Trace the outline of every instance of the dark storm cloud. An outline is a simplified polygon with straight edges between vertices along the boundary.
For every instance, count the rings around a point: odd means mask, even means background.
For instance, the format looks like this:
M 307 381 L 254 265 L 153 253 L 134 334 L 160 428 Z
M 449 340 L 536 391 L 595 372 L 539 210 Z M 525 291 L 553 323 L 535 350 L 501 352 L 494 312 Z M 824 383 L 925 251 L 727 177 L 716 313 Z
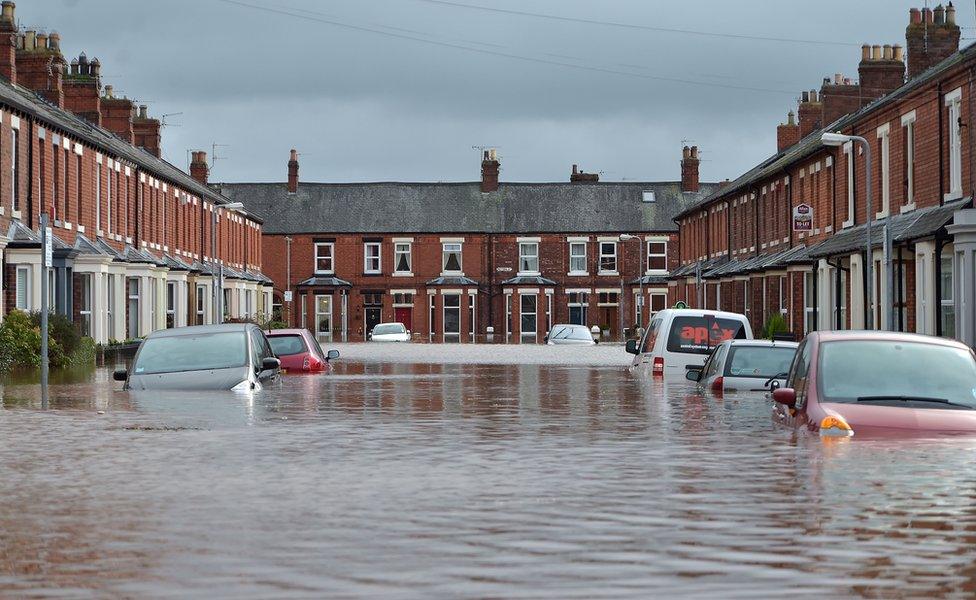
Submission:
M 703 178 L 711 180 L 734 177 L 775 149 L 775 128 L 802 89 L 817 88 L 822 77 L 838 72 L 855 75 L 860 43 L 902 43 L 910 0 L 826 1 L 813 12 L 803 2 L 750 0 L 697 2 L 634 0 L 595 3 L 584 0 L 456 0 L 461 3 L 599 21 L 739 35 L 842 42 L 837 44 L 791 43 L 646 30 L 467 9 L 421 0 L 172 0 L 159 2 L 120 0 L 20 0 L 17 11 L 22 24 L 61 31 L 65 53 L 100 57 L 107 82 L 133 98 L 149 102 L 154 114 L 180 113 L 164 131 L 165 156 L 184 167 L 187 149 L 226 143 L 212 176 L 221 180 L 283 180 L 289 147 L 301 150 L 303 180 L 468 180 L 478 178 L 478 156 L 472 146 L 499 146 L 506 180 L 564 180 L 574 161 L 611 179 L 675 179 L 682 140 L 692 140 L 703 148 Z M 959 6 L 961 25 L 972 23 L 972 7 Z

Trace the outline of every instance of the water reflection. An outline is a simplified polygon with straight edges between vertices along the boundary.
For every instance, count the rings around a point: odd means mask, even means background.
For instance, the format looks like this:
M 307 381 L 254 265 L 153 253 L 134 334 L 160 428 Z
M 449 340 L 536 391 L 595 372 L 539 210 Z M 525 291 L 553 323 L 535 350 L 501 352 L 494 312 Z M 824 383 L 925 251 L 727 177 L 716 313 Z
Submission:
M 52 391 L 52 411 L 39 411 L 39 391 L 28 374 L 6 378 L 0 396 L 0 597 L 57 590 L 64 596 L 230 595 L 239 597 L 399 595 L 429 597 L 632 597 L 809 594 L 896 596 L 970 595 L 976 591 L 976 478 L 969 465 L 976 439 L 823 441 L 774 426 L 767 401 L 757 396 L 701 397 L 687 384 L 634 379 L 625 369 L 570 366 L 393 364 L 339 362 L 328 376 L 292 376 L 258 394 L 123 393 L 111 378 L 111 368 L 63 374 Z

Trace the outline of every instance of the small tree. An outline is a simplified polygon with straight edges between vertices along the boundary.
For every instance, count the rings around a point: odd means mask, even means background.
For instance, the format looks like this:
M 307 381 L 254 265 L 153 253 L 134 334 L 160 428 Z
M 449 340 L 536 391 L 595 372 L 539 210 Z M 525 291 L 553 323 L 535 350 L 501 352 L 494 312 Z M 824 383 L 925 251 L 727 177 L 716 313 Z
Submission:
M 777 313 L 770 316 L 763 328 L 761 335 L 762 338 L 772 340 L 775 335 L 781 333 L 789 333 L 789 328 L 783 315 Z

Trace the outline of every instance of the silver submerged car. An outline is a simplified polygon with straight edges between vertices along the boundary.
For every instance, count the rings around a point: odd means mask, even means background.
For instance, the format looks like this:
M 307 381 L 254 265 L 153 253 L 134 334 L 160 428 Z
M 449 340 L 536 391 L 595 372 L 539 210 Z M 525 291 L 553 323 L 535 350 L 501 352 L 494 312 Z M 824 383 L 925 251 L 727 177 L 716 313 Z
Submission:
M 114 380 L 125 381 L 125 390 L 222 390 L 245 391 L 257 390 L 279 377 L 280 364 L 261 329 L 252 324 L 224 324 L 219 325 L 195 326 L 158 331 L 147 336 L 140 346 L 132 363 L 132 371 L 121 370 L 114 373 Z
M 715 392 L 734 391 L 770 391 L 770 386 L 775 380 L 780 386 L 784 384 L 798 345 L 794 342 L 759 340 L 728 340 L 716 346 L 702 367 L 688 368 L 686 378 L 698 383 L 699 388 Z
M 545 340 L 547 345 L 589 345 L 591 346 L 596 344 L 590 331 L 586 326 L 580 325 L 559 324 L 554 326 Z

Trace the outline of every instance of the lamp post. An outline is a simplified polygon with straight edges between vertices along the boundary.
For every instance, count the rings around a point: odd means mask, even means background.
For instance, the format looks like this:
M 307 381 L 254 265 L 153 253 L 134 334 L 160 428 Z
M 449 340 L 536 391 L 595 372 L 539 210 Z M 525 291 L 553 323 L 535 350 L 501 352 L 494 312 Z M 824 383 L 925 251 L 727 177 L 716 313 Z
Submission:
M 855 142 L 863 148 L 866 167 L 866 261 L 865 270 L 867 282 L 866 287 L 866 295 L 868 322 L 866 329 L 872 329 L 874 325 L 873 296 L 874 279 L 873 272 L 872 239 L 871 227 L 873 210 L 872 181 L 872 150 L 865 137 L 826 132 L 821 135 L 821 142 L 826 146 L 836 147 Z M 886 217 L 885 232 L 884 257 L 886 273 L 885 287 L 888 300 L 892 300 L 893 276 L 891 260 L 891 240 L 890 215 Z M 893 310 L 889 310 L 888 329 L 893 330 Z M 851 161 L 854 155 L 853 150 L 851 154 Z
M 642 244 L 642 257 L 640 262 L 639 285 L 639 290 L 638 306 L 640 310 L 637 326 L 643 330 L 643 322 L 645 305 L 643 287 L 643 279 L 646 271 L 645 267 L 646 253 L 644 250 Z M 619 237 L 620 241 L 629 241 L 633 240 L 642 241 L 639 236 L 628 234 L 621 234 Z
M 212 322 L 215 324 L 223 323 L 222 289 L 223 281 L 223 264 L 219 263 L 218 273 L 214 273 L 215 278 L 212 288 L 212 300 L 214 315 Z M 218 208 L 234 211 L 240 210 L 244 208 L 243 202 L 232 202 L 220 205 L 212 205 L 211 233 L 212 249 L 211 258 L 214 264 L 218 265 L 217 254 L 217 212 Z

